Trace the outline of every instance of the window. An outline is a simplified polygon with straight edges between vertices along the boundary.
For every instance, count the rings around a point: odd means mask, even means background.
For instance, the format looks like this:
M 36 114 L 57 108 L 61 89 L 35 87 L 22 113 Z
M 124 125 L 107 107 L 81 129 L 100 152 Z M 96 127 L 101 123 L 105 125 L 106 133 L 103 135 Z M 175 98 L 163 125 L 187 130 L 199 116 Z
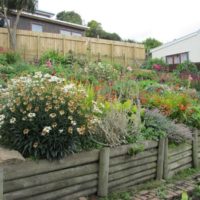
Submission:
M 42 25 L 34 24 L 32 24 L 32 31 L 37 32 L 43 32 L 43 28 Z
M 166 60 L 167 64 L 173 65 L 176 64 L 174 65 L 182 63 L 189 60 L 189 57 L 188 52 L 186 52 L 182 53 L 173 55 L 166 56 Z
M 72 35 L 75 36 L 79 36 L 79 37 L 83 35 L 80 33 L 72 32 Z
M 71 32 L 66 30 L 60 30 L 60 34 L 68 36 L 71 36 Z
M 7 22 L 4 18 L 5 25 L 4 23 L 4 27 L 6 27 L 10 26 L 11 22 L 9 18 L 8 20 L 8 24 Z

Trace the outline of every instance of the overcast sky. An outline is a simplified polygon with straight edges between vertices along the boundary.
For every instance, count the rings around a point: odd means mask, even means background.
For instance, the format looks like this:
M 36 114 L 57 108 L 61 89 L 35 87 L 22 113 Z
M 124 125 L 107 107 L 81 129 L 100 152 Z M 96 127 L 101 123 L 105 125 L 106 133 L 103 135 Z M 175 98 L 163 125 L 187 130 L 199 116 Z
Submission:
M 69 11 L 74 11 L 80 14 L 86 24 L 91 20 L 95 20 L 101 23 L 104 30 L 110 32 L 116 32 L 124 39 L 132 39 L 140 42 L 148 37 L 152 37 L 157 39 L 164 43 L 196 31 L 200 29 L 200 0 L 122 0 L 58 0 L 39 0 L 39 9 L 56 13 L 64 10 Z

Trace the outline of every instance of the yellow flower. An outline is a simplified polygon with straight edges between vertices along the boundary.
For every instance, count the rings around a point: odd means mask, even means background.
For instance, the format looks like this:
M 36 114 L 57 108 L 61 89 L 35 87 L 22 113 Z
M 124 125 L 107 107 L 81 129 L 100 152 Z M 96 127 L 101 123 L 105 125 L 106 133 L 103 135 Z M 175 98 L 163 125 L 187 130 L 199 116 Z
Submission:
M 59 112 L 61 116 L 65 114 L 64 110 L 60 110 Z
M 26 110 L 30 111 L 32 109 L 32 105 L 31 104 L 27 104 L 29 105 L 26 107 Z
M 57 127 L 57 123 L 55 121 L 52 125 L 52 128 L 56 128 Z
M 49 115 L 51 118 L 55 118 L 56 117 L 56 113 L 52 113 Z
M 68 128 L 68 133 L 72 134 L 73 132 L 73 128 L 71 127 Z
M 85 132 L 85 126 L 81 126 L 80 128 L 77 128 L 77 132 L 81 135 L 83 135 Z
M 38 142 L 36 142 L 33 144 L 33 148 L 37 148 L 38 146 Z
M 28 134 L 30 130 L 28 129 L 24 129 L 23 132 L 24 135 L 27 135 Z

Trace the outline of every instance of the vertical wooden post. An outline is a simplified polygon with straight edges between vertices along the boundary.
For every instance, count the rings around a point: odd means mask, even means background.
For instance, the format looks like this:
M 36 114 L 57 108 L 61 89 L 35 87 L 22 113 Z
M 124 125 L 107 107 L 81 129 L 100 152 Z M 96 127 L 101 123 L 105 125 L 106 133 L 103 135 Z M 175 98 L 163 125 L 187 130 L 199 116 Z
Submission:
M 0 200 L 3 200 L 3 170 L 4 169 L 0 168 Z
M 113 52 L 114 54 L 113 50 L 114 52 L 113 43 L 111 43 L 111 62 L 113 65 L 114 59 Z
M 38 34 L 37 39 L 37 59 L 39 59 L 40 55 L 40 36 Z
M 110 149 L 108 148 L 104 148 L 100 151 L 99 166 L 99 171 L 98 188 L 98 196 L 103 197 L 107 196 L 108 192 L 108 183 L 109 169 L 109 165 Z
M 65 56 L 65 38 L 63 36 L 63 56 Z
M 198 131 L 196 128 L 193 134 L 192 149 L 193 164 L 194 169 L 195 168 L 198 168 L 199 167 L 198 154 Z
M 157 167 L 157 174 L 156 178 L 157 180 L 161 180 L 163 178 L 164 164 L 164 158 L 165 154 L 164 156 L 165 151 L 165 147 L 166 143 L 165 142 L 165 138 L 161 138 L 159 141 L 158 152 Z
M 164 158 L 164 167 L 163 178 L 166 179 L 168 178 L 168 138 L 165 139 L 165 143 Z

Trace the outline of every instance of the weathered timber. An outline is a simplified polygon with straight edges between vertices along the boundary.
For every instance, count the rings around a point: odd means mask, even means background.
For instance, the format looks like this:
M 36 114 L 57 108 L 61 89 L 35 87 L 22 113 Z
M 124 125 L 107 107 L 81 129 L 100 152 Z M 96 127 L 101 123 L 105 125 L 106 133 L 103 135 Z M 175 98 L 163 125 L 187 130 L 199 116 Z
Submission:
M 157 149 L 151 149 L 151 150 L 138 153 L 138 154 L 131 156 L 127 154 L 126 154 L 122 156 L 114 157 L 110 159 L 110 166 L 117 165 L 132 161 L 143 159 L 148 157 L 157 155 Z
M 171 155 L 168 159 L 169 164 L 170 164 L 177 161 L 187 157 L 191 157 L 190 156 L 192 157 L 192 150 L 188 150 L 188 151 L 183 152 L 179 154 L 172 156 Z
M 134 161 L 119 165 L 117 165 L 110 167 L 110 174 L 112 174 L 112 173 L 126 169 L 127 169 L 139 166 L 146 165 L 149 163 L 151 163 L 157 161 L 157 156 L 153 156 L 143 159 Z
M 11 165 L 5 166 L 5 170 L 4 179 L 8 180 L 25 177 L 33 175 L 45 173 L 57 170 L 65 169 L 66 168 L 73 167 L 90 163 L 95 162 L 97 162 L 99 158 L 99 150 L 93 150 L 93 151 L 76 154 L 68 156 L 63 159 L 59 161 L 52 161 L 52 162 L 44 160 L 38 161 L 39 162 L 33 161 L 27 161 L 23 163 L 16 165 Z
M 188 157 L 183 159 L 182 159 L 176 162 L 169 164 L 169 170 L 172 170 L 180 167 L 187 164 L 191 163 L 192 165 L 192 157 Z
M 138 173 L 132 175 L 116 180 L 109 182 L 109 188 L 115 187 L 115 186 L 124 184 L 133 180 L 139 179 L 146 176 L 151 175 L 156 173 L 156 169 L 154 168 L 149 170 L 148 170 Z
M 97 173 L 98 169 L 98 164 L 97 164 L 93 163 L 95 164 L 90 164 L 72 168 L 69 169 L 52 172 L 38 175 L 29 177 L 22 178 L 10 181 L 5 181 L 5 191 L 7 192 L 11 190 L 18 190 L 23 188 L 37 186 L 46 184 L 69 178 L 86 175 L 89 174 Z
M 49 192 L 34 196 L 30 196 L 25 198 L 27 200 L 53 200 L 70 195 L 83 190 L 91 188 L 97 186 L 97 180 L 92 180 L 94 181 L 87 182 L 80 184 L 79 184 L 69 187 L 58 190 L 53 191 Z M 4 195 L 4 200 L 21 200 L 20 198 L 16 198 L 14 194 L 13 196 L 13 193 L 8 193 Z M 22 190 L 21 192 L 23 192 Z
M 92 187 L 94 188 L 87 189 L 83 191 L 74 193 L 74 194 L 69 195 L 65 197 L 59 198 L 59 200 L 77 200 L 78 197 L 87 196 L 93 194 L 95 194 L 97 192 L 97 188 L 96 187 Z
M 3 186 L 4 188 L 3 184 L 4 186 L 3 179 L 3 170 L 4 169 L 0 168 L 0 200 L 3 200 Z
M 94 180 L 97 180 L 98 177 L 97 174 L 90 174 L 92 175 L 87 175 L 73 178 L 69 179 L 68 178 L 63 180 L 47 184 L 39 186 L 35 186 L 19 190 L 17 187 L 17 185 L 14 185 L 14 188 L 12 188 L 12 184 L 8 184 L 7 187 L 12 191 L 13 189 L 13 192 L 7 192 L 9 197 L 9 193 L 11 193 L 15 198 L 22 199 L 31 196 L 37 195 L 51 191 L 57 190 L 79 184 Z M 15 192 L 16 188 L 18 189 L 17 192 L 16 190 Z M 5 189 L 4 192 L 6 195 Z
M 133 180 L 121 185 L 115 186 L 117 187 L 109 188 L 110 193 L 111 192 L 116 191 L 122 190 L 121 189 L 125 188 L 138 184 L 146 182 L 146 181 L 154 179 L 156 176 L 156 174 L 151 174 L 153 175 L 149 175 L 136 180 Z
M 192 167 L 192 163 L 188 163 L 188 164 L 180 166 L 180 167 L 173 170 L 170 170 L 168 174 L 168 178 L 169 178 L 176 174 L 176 173 L 185 169 L 191 168 Z
M 174 155 L 182 153 L 182 152 L 187 151 L 192 149 L 192 144 L 181 144 L 180 146 L 170 149 L 169 150 L 168 155 L 170 156 L 174 156 Z
M 108 184 L 109 168 L 109 164 L 110 152 L 110 148 L 103 148 L 100 152 L 99 166 L 99 170 L 98 187 L 98 196 L 103 197 L 107 196 L 108 192 Z
M 194 168 L 198 168 L 199 167 L 198 152 L 198 130 L 195 130 L 193 134 L 192 149 L 192 156 L 193 166 Z
M 165 139 L 165 143 L 164 158 L 164 167 L 163 174 L 163 178 L 166 179 L 168 178 L 168 138 Z
M 128 150 L 134 145 L 129 144 L 131 145 L 124 145 L 119 147 L 113 148 L 110 149 L 110 157 L 114 157 L 126 154 L 128 153 Z M 143 141 L 145 142 L 140 143 L 144 145 L 144 150 L 146 150 L 150 149 L 155 148 L 158 146 L 158 142 L 152 141 Z
M 165 143 L 165 138 L 161 138 L 159 141 L 158 152 L 157 167 L 157 173 L 156 178 L 157 180 L 161 180 L 163 177 L 164 163 L 164 159 Z
M 111 173 L 113 174 L 109 175 L 109 182 L 115 180 L 128 176 L 144 171 L 151 169 L 156 168 L 157 165 L 156 162 L 151 162 L 153 163 L 149 163 L 145 165 L 132 168 L 116 172 L 117 173 Z

